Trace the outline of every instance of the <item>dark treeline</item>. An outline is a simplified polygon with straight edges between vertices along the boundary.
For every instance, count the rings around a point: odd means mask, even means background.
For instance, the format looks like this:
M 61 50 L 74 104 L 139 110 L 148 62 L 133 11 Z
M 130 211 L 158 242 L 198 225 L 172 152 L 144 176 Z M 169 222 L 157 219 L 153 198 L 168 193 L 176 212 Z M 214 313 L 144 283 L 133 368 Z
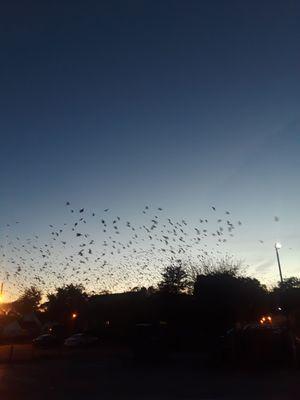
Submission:
M 292 322 L 294 329 L 298 330 L 298 316 L 300 312 L 300 279 L 292 277 L 270 290 L 256 279 L 248 277 L 244 274 L 240 264 L 228 259 L 207 263 L 199 268 L 189 266 L 180 261 L 172 263 L 164 269 L 160 283 L 155 287 L 137 287 L 127 292 L 115 294 L 111 293 L 87 294 L 81 284 L 75 285 L 71 284 L 58 288 L 54 293 L 48 294 L 46 302 L 41 303 L 42 293 L 35 287 L 28 288 L 19 299 L 11 304 L 11 310 L 16 313 L 22 314 L 34 311 L 45 321 L 55 322 L 65 327 L 66 331 L 77 331 L 88 330 L 104 335 L 109 333 L 112 337 L 125 338 L 133 326 L 143 323 L 156 324 L 165 324 L 174 341 L 178 346 L 199 345 L 204 342 L 216 340 L 229 329 L 235 326 L 259 321 L 262 315 L 269 314 L 275 314 L 283 310 Z

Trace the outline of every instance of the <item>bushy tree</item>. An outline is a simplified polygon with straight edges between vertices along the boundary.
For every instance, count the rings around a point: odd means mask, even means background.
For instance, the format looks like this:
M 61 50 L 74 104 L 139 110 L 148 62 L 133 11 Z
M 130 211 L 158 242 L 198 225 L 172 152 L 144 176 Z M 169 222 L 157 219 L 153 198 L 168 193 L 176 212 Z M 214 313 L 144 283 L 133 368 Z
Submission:
M 62 323 L 70 319 L 73 313 L 82 313 L 85 309 L 87 302 L 88 297 L 84 290 L 84 288 L 81 284 L 77 285 L 70 284 L 56 289 L 56 293 L 52 293 L 47 295 L 48 301 L 44 305 L 45 310 L 48 314 L 49 318 L 56 320 Z
M 296 277 L 291 277 L 286 279 L 285 278 L 283 282 L 279 282 L 277 286 L 273 289 L 271 294 L 272 296 L 274 306 L 281 306 L 286 312 L 296 314 L 294 313 L 300 314 L 300 279 Z
M 255 321 L 265 309 L 267 300 L 267 291 L 265 286 L 261 285 L 258 280 L 240 275 L 238 268 L 227 268 L 225 264 L 209 272 L 197 276 L 194 286 L 194 294 L 198 304 L 200 313 L 212 330 L 216 332 L 232 327 L 236 322 Z
M 283 291 L 294 289 L 300 289 L 300 279 L 297 277 L 290 277 L 285 279 L 284 278 L 283 282 L 279 282 L 278 285 L 278 289 L 281 290 L 285 290 Z
M 19 298 L 16 302 L 13 303 L 13 307 L 18 313 L 23 314 L 24 314 L 37 311 L 41 301 L 42 297 L 42 292 L 37 287 L 33 286 L 29 287 L 24 292 Z
M 188 290 L 189 284 L 188 275 L 181 261 L 177 260 L 174 264 L 168 266 L 163 270 L 161 283 L 160 281 L 159 286 L 159 290 L 164 293 L 173 294 L 177 295 Z

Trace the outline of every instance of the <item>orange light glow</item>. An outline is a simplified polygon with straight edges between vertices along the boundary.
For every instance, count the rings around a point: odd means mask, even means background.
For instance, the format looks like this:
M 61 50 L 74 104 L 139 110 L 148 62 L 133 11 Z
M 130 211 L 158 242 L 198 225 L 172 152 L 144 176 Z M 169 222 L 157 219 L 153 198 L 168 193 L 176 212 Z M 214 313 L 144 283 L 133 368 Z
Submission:
M 272 317 L 270 316 L 263 316 L 260 320 L 260 324 L 266 324 L 264 323 L 271 324 L 272 322 Z
M 76 313 L 72 313 L 72 316 L 71 316 L 73 320 L 77 318 L 78 316 L 78 314 Z

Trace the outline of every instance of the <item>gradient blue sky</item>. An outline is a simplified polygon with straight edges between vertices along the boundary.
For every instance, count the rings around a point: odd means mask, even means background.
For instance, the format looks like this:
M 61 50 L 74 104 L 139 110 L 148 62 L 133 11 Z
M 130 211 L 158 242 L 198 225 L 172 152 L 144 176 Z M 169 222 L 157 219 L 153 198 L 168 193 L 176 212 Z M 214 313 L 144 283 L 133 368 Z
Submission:
M 24 231 L 37 232 L 53 220 L 59 221 L 65 211 L 63 205 L 67 199 L 81 206 L 100 209 L 107 207 L 129 216 L 149 203 L 164 207 L 173 215 L 193 220 L 207 214 L 212 203 L 220 210 L 228 209 L 243 222 L 242 229 L 228 250 L 249 264 L 249 273 L 267 282 L 277 281 L 277 274 L 273 245 L 275 239 L 283 241 L 282 259 L 285 275 L 299 275 L 300 124 L 299 113 L 300 87 L 300 4 L 295 1 L 168 1 L 18 1 L 3 1 L 0 10 L 0 46 L 1 50 L 0 77 L 0 180 L 0 220 L 2 226 L 15 220 L 21 220 Z M 274 215 L 280 216 L 279 222 L 274 222 Z

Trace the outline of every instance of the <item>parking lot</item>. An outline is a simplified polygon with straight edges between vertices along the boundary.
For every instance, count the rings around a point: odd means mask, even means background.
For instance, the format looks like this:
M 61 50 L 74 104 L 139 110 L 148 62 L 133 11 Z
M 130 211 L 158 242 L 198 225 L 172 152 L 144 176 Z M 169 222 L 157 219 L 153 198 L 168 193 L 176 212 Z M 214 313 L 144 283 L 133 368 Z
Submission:
M 53 359 L 58 360 L 66 358 L 87 359 L 101 358 L 103 360 L 112 357 L 112 354 L 117 354 L 118 357 L 129 357 L 129 349 L 121 346 L 103 346 L 105 345 L 82 348 L 72 348 L 72 349 L 62 346 L 49 349 L 43 349 L 34 347 L 30 342 L 25 344 L 12 344 L 0 345 L 0 364 L 15 364 Z
M 300 374 L 299 370 L 275 369 L 258 369 L 254 371 L 240 371 L 204 366 L 192 355 L 174 355 L 172 359 L 162 364 L 140 364 L 133 361 L 127 349 L 89 349 L 82 352 L 74 352 L 59 354 L 50 353 L 44 357 L 25 358 L 32 350 L 30 345 L 18 345 L 15 350 L 20 356 L 19 361 L 0 365 L 0 398 L 6 400 L 41 399 L 76 399 L 165 399 L 204 399 L 264 399 L 281 400 L 298 399 L 300 390 Z M 2 347 L 1 354 L 9 349 Z

